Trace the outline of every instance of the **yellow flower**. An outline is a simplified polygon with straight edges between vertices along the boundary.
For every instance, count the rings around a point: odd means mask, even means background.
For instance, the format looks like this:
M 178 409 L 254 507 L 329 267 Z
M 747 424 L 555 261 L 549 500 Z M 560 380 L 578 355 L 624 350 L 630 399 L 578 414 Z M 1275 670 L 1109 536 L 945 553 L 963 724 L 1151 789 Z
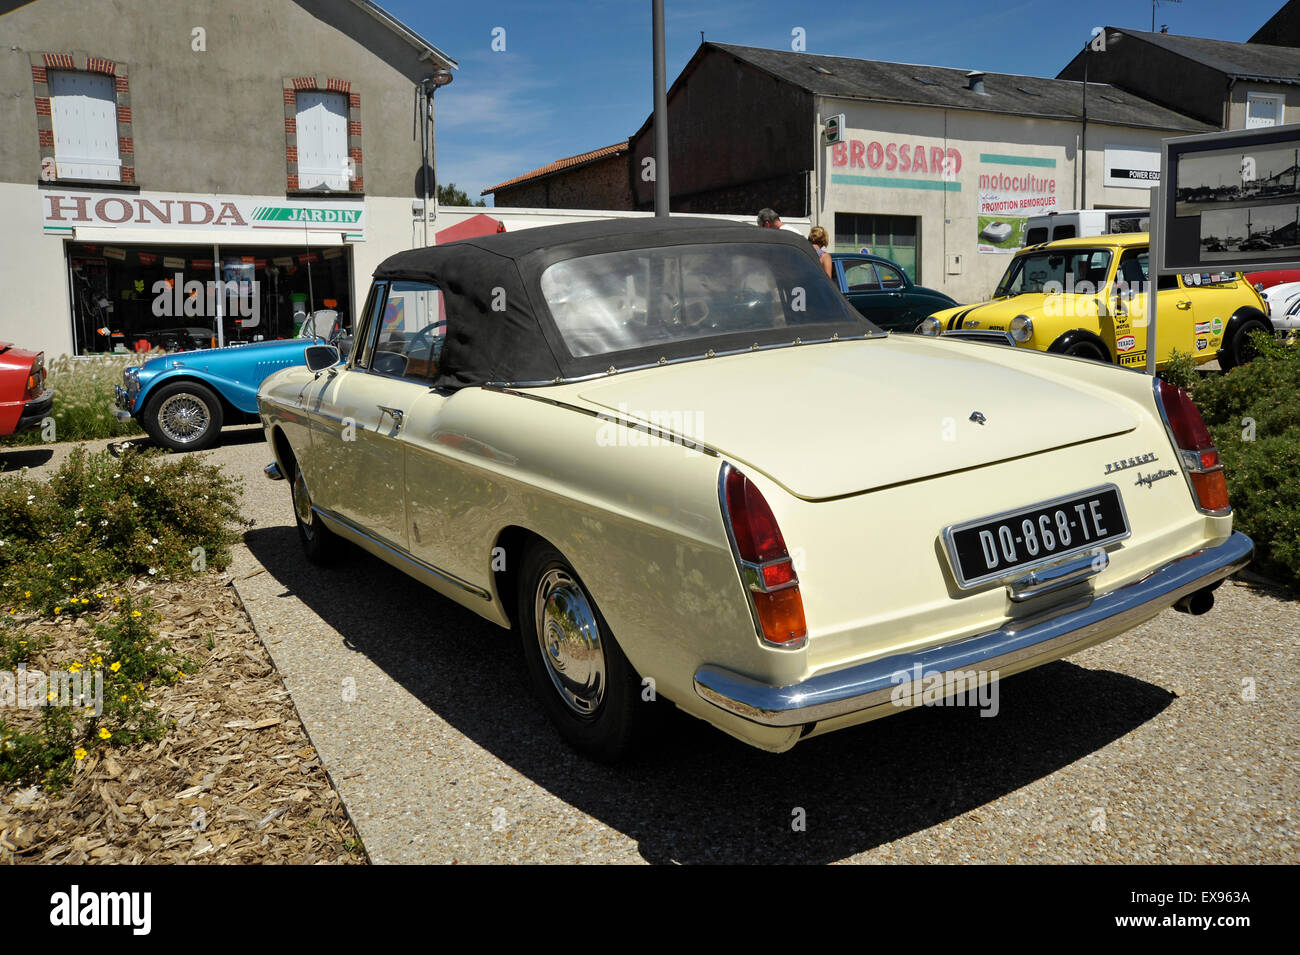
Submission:
M 141 612 L 137 610 L 133 610 L 130 615 L 134 618 L 138 618 L 142 616 Z
M 128 696 L 124 694 L 120 697 L 120 701 L 123 702 L 127 702 L 128 700 Z
M 102 666 L 102 657 L 97 654 L 91 656 L 90 660 L 90 664 L 95 667 L 99 667 Z
M 144 686 L 143 682 L 138 682 L 137 685 L 139 690 L 142 692 L 145 690 L 145 686 Z
M 30 598 L 31 594 L 31 592 L 26 590 L 24 594 L 25 598 Z
M 79 747 L 75 750 L 74 755 L 75 759 L 79 761 L 84 760 L 88 754 L 84 748 Z
M 122 598 L 114 596 L 114 601 L 115 605 L 120 604 Z
M 110 670 L 115 673 L 121 669 L 121 664 L 119 660 L 110 665 Z
M 79 662 L 74 662 L 68 666 L 69 672 L 74 673 L 80 672 L 83 667 Z
M 54 612 L 57 616 L 60 612 L 62 607 L 57 606 L 54 608 Z
M 101 728 L 98 734 L 99 738 L 103 740 L 107 740 L 111 738 L 112 734 L 109 730 L 105 728 Z
M 47 694 L 47 701 L 54 701 L 56 698 L 56 694 L 52 691 Z

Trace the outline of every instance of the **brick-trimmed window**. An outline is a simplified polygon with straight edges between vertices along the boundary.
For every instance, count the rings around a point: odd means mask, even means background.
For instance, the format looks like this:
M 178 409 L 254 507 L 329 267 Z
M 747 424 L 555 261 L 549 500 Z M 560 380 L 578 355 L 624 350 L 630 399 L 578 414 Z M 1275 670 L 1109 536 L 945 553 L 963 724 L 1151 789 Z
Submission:
M 348 80 L 322 76 L 284 77 L 283 86 L 287 188 L 291 192 L 309 191 L 362 193 L 364 189 L 362 154 L 360 94 Z
M 40 159 L 40 178 L 45 181 L 92 181 L 135 185 L 135 161 L 128 67 L 125 63 L 83 53 L 53 53 L 29 52 L 34 92 Z

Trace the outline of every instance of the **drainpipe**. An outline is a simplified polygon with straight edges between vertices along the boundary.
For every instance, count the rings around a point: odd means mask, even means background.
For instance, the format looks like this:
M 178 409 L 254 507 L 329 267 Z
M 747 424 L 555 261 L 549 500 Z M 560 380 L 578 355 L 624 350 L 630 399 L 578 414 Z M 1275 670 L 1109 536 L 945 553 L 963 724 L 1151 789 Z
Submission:
M 1088 76 L 1089 46 L 1085 46 L 1083 52 L 1084 66 L 1080 150 L 1081 176 L 1081 188 L 1080 209 L 1087 209 L 1087 144 L 1086 140 L 1087 126 L 1087 98 Z

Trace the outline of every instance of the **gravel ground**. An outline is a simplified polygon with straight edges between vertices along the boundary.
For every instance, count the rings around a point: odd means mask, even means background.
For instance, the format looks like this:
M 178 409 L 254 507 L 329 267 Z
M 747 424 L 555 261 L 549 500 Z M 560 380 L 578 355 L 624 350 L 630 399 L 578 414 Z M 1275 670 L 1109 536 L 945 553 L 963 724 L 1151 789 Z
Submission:
M 1297 858 L 1300 713 L 1294 690 L 1300 655 L 1300 602 L 1263 584 L 1225 583 L 1212 613 L 1196 618 L 1170 612 L 1118 639 L 1004 682 L 996 719 L 969 708 L 924 708 L 809 741 L 780 757 L 755 751 L 686 716 L 670 722 L 657 745 L 626 766 L 601 768 L 575 756 L 562 745 L 530 698 L 514 638 L 362 553 L 328 571 L 308 566 L 299 551 L 285 484 L 264 481 L 260 469 L 270 458 L 256 429 L 231 430 L 213 457 L 247 480 L 245 513 L 256 521 L 233 568 L 238 590 L 372 859 L 377 862 L 1226 862 L 1294 862 Z M 44 467 L 67 452 L 56 446 Z

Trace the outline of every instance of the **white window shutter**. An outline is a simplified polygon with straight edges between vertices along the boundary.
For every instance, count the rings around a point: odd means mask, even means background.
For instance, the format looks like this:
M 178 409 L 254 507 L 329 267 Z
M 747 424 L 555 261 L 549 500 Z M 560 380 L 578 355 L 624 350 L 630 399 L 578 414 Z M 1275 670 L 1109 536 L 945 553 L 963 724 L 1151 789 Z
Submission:
M 298 91 L 296 95 L 297 111 L 296 125 L 299 187 L 305 189 L 326 187 L 335 190 L 347 190 L 350 184 L 347 128 L 347 99 L 344 94 L 318 91 Z
M 113 77 L 105 74 L 61 71 L 50 71 L 49 76 L 52 121 L 58 176 L 64 178 L 121 181 L 121 164 L 119 150 L 115 82 Z
M 1247 94 L 1247 107 L 1245 129 L 1282 125 L 1282 116 L 1284 105 L 1284 97 L 1266 94 Z

